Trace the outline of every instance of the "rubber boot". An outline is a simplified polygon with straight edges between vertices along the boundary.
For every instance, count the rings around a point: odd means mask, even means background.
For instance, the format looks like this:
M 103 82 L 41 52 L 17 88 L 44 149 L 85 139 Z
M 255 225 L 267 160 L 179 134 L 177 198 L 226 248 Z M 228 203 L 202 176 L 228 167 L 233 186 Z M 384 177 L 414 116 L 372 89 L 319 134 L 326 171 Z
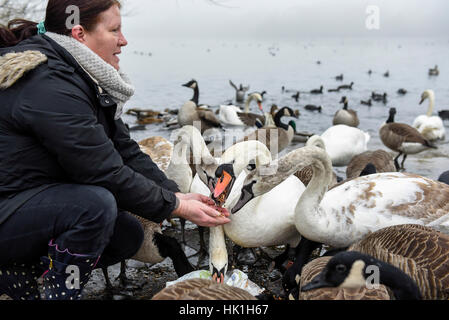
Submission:
M 75 254 L 71 253 L 66 249 L 61 251 L 51 239 L 49 246 L 48 256 L 40 258 L 48 268 L 43 277 L 43 297 L 47 300 L 80 300 L 83 288 L 87 283 L 91 273 L 98 261 L 99 257 L 98 255 Z
M 38 262 L 34 264 L 21 264 L 15 263 L 9 266 L 4 266 L 0 267 L 0 295 L 5 294 L 15 300 L 40 300 L 40 295 L 36 281 L 42 274 L 44 272 L 43 263 Z

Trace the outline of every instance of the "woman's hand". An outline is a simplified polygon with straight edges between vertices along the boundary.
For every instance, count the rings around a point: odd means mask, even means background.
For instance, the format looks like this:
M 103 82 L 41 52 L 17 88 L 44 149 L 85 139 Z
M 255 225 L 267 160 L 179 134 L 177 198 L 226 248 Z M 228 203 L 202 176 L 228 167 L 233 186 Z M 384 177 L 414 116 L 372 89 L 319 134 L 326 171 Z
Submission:
M 210 198 L 201 194 L 195 193 L 188 193 L 184 194 L 179 192 L 175 194 L 180 200 L 195 200 L 200 201 L 206 204 L 214 206 L 215 204 L 215 202 Z
M 173 211 L 173 214 L 188 220 L 198 225 L 208 227 L 212 227 L 224 224 L 230 222 L 229 216 L 230 214 L 228 210 L 224 208 L 217 207 L 212 199 L 204 195 L 192 193 L 186 194 L 176 193 L 176 195 L 180 201 L 179 207 Z

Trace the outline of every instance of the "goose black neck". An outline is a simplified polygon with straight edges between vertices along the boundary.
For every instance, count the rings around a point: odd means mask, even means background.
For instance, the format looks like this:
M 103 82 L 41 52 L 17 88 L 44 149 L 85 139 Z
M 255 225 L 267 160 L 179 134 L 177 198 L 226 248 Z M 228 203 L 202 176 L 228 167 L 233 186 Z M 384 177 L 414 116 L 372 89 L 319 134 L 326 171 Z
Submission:
M 343 109 L 346 110 L 348 109 L 348 103 L 346 100 L 344 103 Z
M 288 125 L 285 124 L 281 122 L 281 119 L 284 114 L 284 110 L 282 109 L 275 114 L 274 119 L 273 119 L 276 126 L 285 130 L 288 130 Z
M 386 285 L 392 290 L 394 295 L 397 300 L 421 300 L 422 298 L 421 294 L 417 286 L 413 280 L 405 273 L 401 270 L 389 264 L 380 261 L 376 264 L 379 266 L 380 276 L 380 283 Z
M 395 114 L 394 113 L 390 113 L 388 118 L 386 122 L 387 123 L 394 123 L 394 118 Z
M 155 232 L 154 235 L 154 241 L 159 250 L 159 254 L 164 258 L 168 257 L 172 259 L 173 265 L 178 277 L 180 277 L 190 272 L 194 271 L 194 269 L 188 260 L 188 259 L 177 240 L 171 237 Z
M 192 101 L 198 106 L 199 102 L 199 92 L 198 85 L 197 85 L 192 89 L 194 90 L 194 94 L 191 100 Z

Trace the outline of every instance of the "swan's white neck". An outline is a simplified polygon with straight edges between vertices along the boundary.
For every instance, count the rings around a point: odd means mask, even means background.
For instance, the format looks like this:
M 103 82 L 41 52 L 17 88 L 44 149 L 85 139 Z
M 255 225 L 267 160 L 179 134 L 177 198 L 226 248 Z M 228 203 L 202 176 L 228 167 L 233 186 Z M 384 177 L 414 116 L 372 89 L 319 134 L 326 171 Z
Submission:
M 311 153 L 310 156 L 312 161 L 311 165 L 313 169 L 313 175 L 311 180 L 298 201 L 295 210 L 295 215 L 294 219 L 297 230 L 305 237 L 309 239 L 316 239 L 321 233 L 318 229 L 322 224 L 320 221 L 322 217 L 320 203 L 327 191 L 332 178 L 332 165 L 329 157 L 323 149 L 319 148 L 320 152 Z
M 168 177 L 176 178 L 176 183 L 177 181 L 190 179 L 190 185 L 193 179 L 190 164 L 202 166 L 207 166 L 212 164 L 216 164 L 216 160 L 210 153 L 198 129 L 192 126 L 184 126 L 178 133 L 179 137 L 181 137 L 180 141 L 174 144 L 173 153 L 170 163 L 166 171 Z M 203 181 L 206 185 L 208 183 Z M 181 190 L 184 192 L 189 192 L 187 191 Z
M 169 165 L 165 171 L 168 178 L 174 180 L 178 185 L 181 191 L 181 192 L 185 193 L 189 192 L 193 177 L 192 176 L 192 171 L 188 161 L 190 147 L 186 144 L 182 143 L 174 144 L 173 153 Z
M 434 105 L 435 97 L 433 92 L 431 91 L 429 91 L 428 94 L 429 104 L 427 112 L 427 116 L 430 117 L 432 116 Z
M 307 238 L 312 238 L 319 225 L 317 222 L 320 218 L 320 203 L 327 190 L 332 178 L 332 163 L 326 151 L 318 147 L 312 146 L 308 146 L 294 150 L 277 161 L 277 170 L 275 175 L 263 177 L 263 181 L 260 185 L 260 189 L 255 192 L 262 193 L 266 192 L 286 179 L 291 175 L 305 167 L 311 165 L 313 169 L 314 174 L 306 189 L 300 197 L 296 206 L 294 221 L 299 232 Z
M 251 101 L 255 98 L 253 95 L 250 95 L 245 102 L 244 108 L 244 112 L 247 113 L 249 113 L 250 109 L 250 105 Z
M 224 273 L 228 272 L 227 271 L 228 256 L 226 247 L 224 231 L 222 226 L 215 227 L 209 227 L 209 252 L 211 256 L 209 260 L 210 272 L 212 273 L 213 269 L 211 268 L 214 267 L 218 270 L 225 268 Z

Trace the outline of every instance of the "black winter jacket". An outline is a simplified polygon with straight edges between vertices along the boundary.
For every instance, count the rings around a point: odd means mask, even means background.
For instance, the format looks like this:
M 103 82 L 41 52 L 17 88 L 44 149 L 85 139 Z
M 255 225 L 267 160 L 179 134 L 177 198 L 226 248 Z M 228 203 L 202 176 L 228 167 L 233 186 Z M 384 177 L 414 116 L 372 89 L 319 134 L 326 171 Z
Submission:
M 0 223 L 4 222 L 11 214 L 31 197 L 44 189 L 59 183 L 71 183 L 97 185 L 108 189 L 115 197 L 118 207 L 156 222 L 160 222 L 171 214 L 176 204 L 175 192 L 179 191 L 177 185 L 165 175 L 147 155 L 141 151 L 137 143 L 130 138 L 128 130 L 122 120 L 114 120 L 116 105 L 108 94 L 100 94 L 97 86 L 67 51 L 48 37 L 38 35 L 23 41 L 14 47 L 0 49 Z

